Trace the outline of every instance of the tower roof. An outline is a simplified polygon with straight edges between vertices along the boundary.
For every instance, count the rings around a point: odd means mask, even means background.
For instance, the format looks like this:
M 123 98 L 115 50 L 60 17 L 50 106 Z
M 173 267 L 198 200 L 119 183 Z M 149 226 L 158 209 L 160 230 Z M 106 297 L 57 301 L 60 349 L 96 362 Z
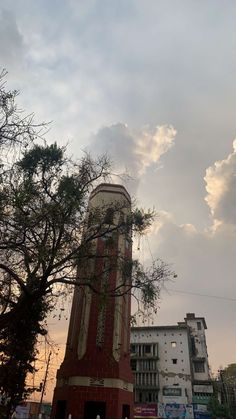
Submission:
M 90 199 L 94 197 L 97 194 L 102 192 L 115 194 L 113 193 L 116 193 L 125 196 L 129 203 L 131 203 L 131 198 L 125 187 L 123 185 L 110 183 L 101 183 L 91 192 Z

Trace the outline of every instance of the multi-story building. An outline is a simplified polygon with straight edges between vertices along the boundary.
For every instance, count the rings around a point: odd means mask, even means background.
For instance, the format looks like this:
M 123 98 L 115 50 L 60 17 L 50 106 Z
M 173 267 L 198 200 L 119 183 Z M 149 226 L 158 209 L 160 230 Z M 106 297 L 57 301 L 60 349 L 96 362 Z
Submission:
M 207 412 L 207 404 L 213 391 L 211 383 L 205 334 L 206 324 L 204 317 L 195 317 L 195 313 L 188 313 L 184 321 L 172 326 L 133 327 L 131 330 L 131 366 L 135 376 L 134 397 L 135 403 L 157 403 L 163 406 L 177 404 L 183 406 L 193 405 L 196 412 Z
M 195 313 L 187 313 L 184 323 L 188 325 L 190 340 L 191 344 L 189 353 L 192 367 L 192 379 L 193 397 L 192 401 L 194 408 L 195 412 L 202 412 L 206 410 L 209 400 L 213 392 L 213 388 L 210 373 L 208 360 L 208 356 L 205 332 L 207 328 L 205 320 L 203 317 L 195 317 Z

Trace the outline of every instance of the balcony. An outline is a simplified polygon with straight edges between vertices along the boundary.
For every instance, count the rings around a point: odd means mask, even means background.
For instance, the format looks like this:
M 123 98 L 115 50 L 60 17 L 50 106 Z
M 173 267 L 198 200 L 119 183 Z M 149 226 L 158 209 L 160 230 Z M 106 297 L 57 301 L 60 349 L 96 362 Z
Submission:
M 142 359 L 153 359 L 157 360 L 159 359 L 158 354 L 158 344 L 156 343 L 151 343 L 149 344 L 131 344 L 130 351 L 130 356 L 133 360 L 133 358 Z

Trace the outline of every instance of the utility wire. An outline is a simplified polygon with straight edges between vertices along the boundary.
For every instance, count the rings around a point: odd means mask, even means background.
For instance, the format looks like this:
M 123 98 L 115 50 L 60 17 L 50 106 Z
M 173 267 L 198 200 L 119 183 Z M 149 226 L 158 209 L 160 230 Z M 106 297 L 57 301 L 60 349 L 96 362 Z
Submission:
M 166 291 L 175 292 L 184 294 L 197 296 L 210 298 L 224 300 L 229 301 L 236 302 L 236 298 L 232 298 L 228 297 L 220 296 L 213 295 L 200 293 L 187 291 L 174 289 L 166 288 L 165 289 Z
M 218 296 L 209 294 L 205 294 L 201 293 L 187 291 L 174 289 L 166 288 L 167 287 L 163 288 L 167 291 L 179 293 L 183 294 L 196 296 L 210 298 L 228 301 L 235 302 L 236 302 L 236 298 L 226 297 L 222 296 Z M 154 258 L 152 253 L 150 244 L 149 240 L 147 236 L 145 236 L 146 241 L 149 253 L 153 262 L 154 262 Z

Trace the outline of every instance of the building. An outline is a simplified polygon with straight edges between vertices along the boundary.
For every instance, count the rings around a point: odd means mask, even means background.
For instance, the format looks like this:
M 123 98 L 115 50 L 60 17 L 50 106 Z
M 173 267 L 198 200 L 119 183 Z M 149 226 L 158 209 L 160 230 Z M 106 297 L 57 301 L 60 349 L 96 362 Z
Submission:
M 193 410 L 200 415 L 206 416 L 207 412 L 207 404 L 213 392 L 209 369 L 208 358 L 205 334 L 206 324 L 204 317 L 195 317 L 195 313 L 188 313 L 184 321 L 172 326 L 133 327 L 131 330 L 131 366 L 135 376 L 134 397 L 135 403 L 158 403 L 160 408 L 164 411 L 166 406 L 179 405 L 183 409 Z
M 130 366 L 130 293 L 125 291 L 123 286 L 122 271 L 118 268 L 117 255 L 130 261 L 132 248 L 129 232 L 115 230 L 115 226 L 120 222 L 120 216 L 123 220 L 129 215 L 131 206 L 130 197 L 125 188 L 119 185 L 103 184 L 97 187 L 90 196 L 88 216 L 88 228 L 85 232 L 85 237 L 96 228 L 95 219 L 92 214 L 100 215 L 106 210 L 99 222 L 105 233 L 93 240 L 92 250 L 95 257 L 91 258 L 82 266 L 78 270 L 78 278 L 84 278 L 88 281 L 96 275 L 99 279 L 92 283 L 97 292 L 91 291 L 89 287 L 82 286 L 75 289 L 69 327 L 66 351 L 64 360 L 57 374 L 57 382 L 54 394 L 52 414 L 51 419 L 66 419 L 69 415 L 77 419 L 94 419 L 98 416 L 102 419 L 131 419 L 133 412 L 133 376 Z M 119 298 L 109 297 L 102 304 L 99 292 L 104 290 L 122 289 L 125 294 Z M 108 226 L 114 226 L 115 232 L 107 234 Z
M 195 414 L 195 417 L 207 416 L 207 406 L 211 397 L 213 394 L 213 388 L 212 381 L 210 375 L 208 356 L 205 332 L 207 326 L 204 317 L 195 317 L 195 313 L 188 313 L 184 319 L 189 329 L 190 343 L 191 341 L 190 350 L 190 356 L 192 368 L 192 377 L 193 397 L 192 401 Z

